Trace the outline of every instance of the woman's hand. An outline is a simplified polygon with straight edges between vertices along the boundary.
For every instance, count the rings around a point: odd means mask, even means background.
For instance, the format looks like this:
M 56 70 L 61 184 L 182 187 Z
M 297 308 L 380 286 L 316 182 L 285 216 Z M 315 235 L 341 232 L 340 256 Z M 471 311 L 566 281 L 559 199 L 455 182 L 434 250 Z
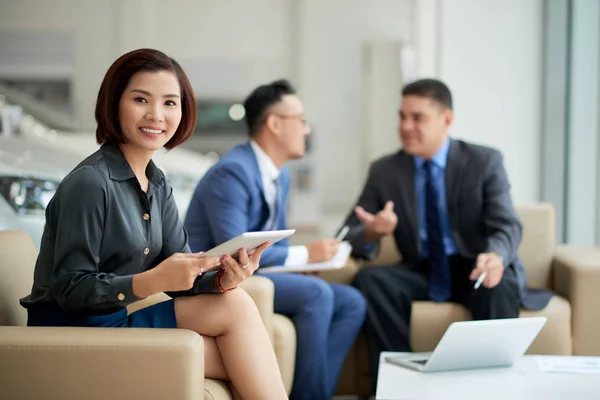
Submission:
M 223 272 L 220 279 L 220 286 L 225 290 L 236 288 L 247 278 L 253 274 L 258 268 L 262 253 L 270 246 L 270 242 L 267 242 L 256 248 L 251 256 L 248 255 L 245 249 L 240 249 L 238 255 L 239 262 L 229 255 L 224 256 L 221 261 L 223 268 Z
M 133 290 L 135 295 L 140 298 L 144 298 L 156 293 L 163 292 L 188 290 L 192 287 L 197 277 L 204 271 L 215 267 L 221 263 L 218 257 L 201 257 L 196 253 L 175 253 L 162 262 L 153 269 L 134 276 L 133 283 Z
M 219 257 L 200 257 L 199 254 L 187 253 L 176 253 L 171 256 L 154 268 L 155 273 L 159 276 L 158 280 L 162 285 L 162 291 L 178 291 L 191 289 L 197 277 L 205 271 L 215 267 L 220 264 Z

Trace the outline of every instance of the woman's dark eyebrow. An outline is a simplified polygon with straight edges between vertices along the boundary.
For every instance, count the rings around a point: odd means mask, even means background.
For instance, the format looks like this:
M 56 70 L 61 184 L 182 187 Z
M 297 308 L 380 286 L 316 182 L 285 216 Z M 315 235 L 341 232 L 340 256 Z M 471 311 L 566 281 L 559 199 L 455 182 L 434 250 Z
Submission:
M 135 92 L 143 94 L 147 96 L 151 96 L 151 93 L 141 89 L 134 89 L 130 91 L 133 92 Z M 174 97 L 175 98 L 179 98 L 180 96 L 176 94 L 169 94 L 162 96 L 165 98 L 170 98 Z

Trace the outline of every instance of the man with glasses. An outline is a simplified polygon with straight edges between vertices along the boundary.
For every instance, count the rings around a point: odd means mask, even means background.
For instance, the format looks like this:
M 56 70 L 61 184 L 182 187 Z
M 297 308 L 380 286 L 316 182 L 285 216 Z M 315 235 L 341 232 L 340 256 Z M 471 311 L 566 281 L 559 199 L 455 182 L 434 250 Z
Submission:
M 306 122 L 303 104 L 288 81 L 280 80 L 256 88 L 244 102 L 246 122 L 250 138 L 249 142 L 235 147 L 207 172 L 198 185 L 192 198 L 185 220 L 191 249 L 196 252 L 208 250 L 246 231 L 253 231 L 286 229 L 286 200 L 290 184 L 289 172 L 284 166 L 285 162 L 303 157 L 306 149 L 306 140 L 311 131 Z M 289 317 L 295 325 L 297 336 L 297 351 L 294 383 L 290 399 L 331 399 L 343 362 L 359 331 L 365 316 L 365 301 L 358 290 L 347 285 L 331 284 L 315 276 L 298 274 L 276 274 L 260 273 L 273 281 L 275 288 L 274 311 Z M 322 239 L 303 246 L 289 246 L 287 240 L 279 241 L 265 251 L 261 258 L 261 266 L 276 265 L 298 265 L 332 260 L 340 241 L 333 239 Z

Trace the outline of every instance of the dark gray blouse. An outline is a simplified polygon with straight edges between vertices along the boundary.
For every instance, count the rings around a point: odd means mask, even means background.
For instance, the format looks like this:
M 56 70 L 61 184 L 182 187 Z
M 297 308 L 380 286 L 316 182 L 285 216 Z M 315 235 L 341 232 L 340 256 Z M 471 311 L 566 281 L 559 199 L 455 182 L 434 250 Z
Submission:
M 105 314 L 115 312 L 140 299 L 133 294 L 132 281 L 134 275 L 151 269 L 173 254 L 179 252 L 191 252 L 187 243 L 187 233 L 181 223 L 171 187 L 160 170 L 151 160 L 146 171 L 149 181 L 148 193 L 143 192 L 133 172 L 117 145 L 103 145 L 99 150 L 80 163 L 60 184 L 46 211 L 46 223 L 34 272 L 34 281 L 31 294 L 20 300 L 25 309 L 42 303 L 55 302 L 65 311 L 92 314 Z M 215 287 L 215 272 L 208 272 L 198 277 L 191 290 L 167 294 L 173 297 L 203 293 L 220 293 Z

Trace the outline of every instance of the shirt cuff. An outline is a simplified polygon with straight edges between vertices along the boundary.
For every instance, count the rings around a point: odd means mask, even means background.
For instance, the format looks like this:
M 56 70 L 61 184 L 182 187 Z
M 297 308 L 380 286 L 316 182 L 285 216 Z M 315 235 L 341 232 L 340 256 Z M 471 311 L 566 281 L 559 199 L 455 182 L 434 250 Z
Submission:
M 216 286 L 216 277 L 218 270 L 214 271 L 211 271 L 204 273 L 198 277 L 193 288 L 193 294 L 210 293 L 220 293 Z
M 304 265 L 308 264 L 308 260 L 309 256 L 307 246 L 288 246 L 288 254 L 284 262 L 284 266 L 293 266 Z
M 112 300 L 117 304 L 121 306 L 125 306 L 141 299 L 136 296 L 133 291 L 133 287 L 132 283 L 134 275 L 128 275 L 124 276 L 117 276 L 112 279 L 112 285 L 113 296 L 114 296 Z

